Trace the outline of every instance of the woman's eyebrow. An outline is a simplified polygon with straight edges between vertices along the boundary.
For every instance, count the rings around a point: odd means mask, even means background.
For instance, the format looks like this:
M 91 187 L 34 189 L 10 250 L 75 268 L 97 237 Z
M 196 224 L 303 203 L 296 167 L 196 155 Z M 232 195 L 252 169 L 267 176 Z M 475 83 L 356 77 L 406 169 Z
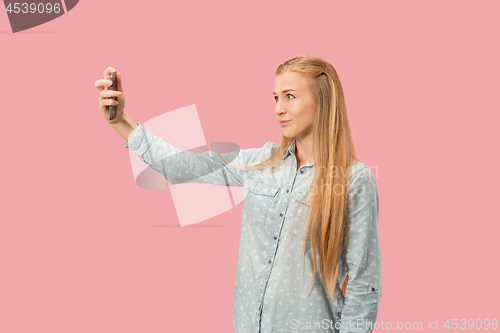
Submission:
M 296 91 L 292 89 L 285 89 L 287 90 L 283 90 L 282 93 L 282 94 L 287 92 L 290 91 Z M 275 91 L 274 93 L 273 91 L 273 95 L 276 95 Z

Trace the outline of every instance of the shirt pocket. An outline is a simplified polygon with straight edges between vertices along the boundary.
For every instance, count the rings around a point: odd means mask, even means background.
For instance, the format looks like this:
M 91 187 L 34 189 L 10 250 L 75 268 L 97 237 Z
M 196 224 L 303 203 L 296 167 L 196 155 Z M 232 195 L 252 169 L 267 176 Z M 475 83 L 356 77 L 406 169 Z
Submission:
M 248 192 L 244 200 L 244 206 L 247 220 L 250 225 L 260 226 L 264 226 L 267 218 L 272 207 L 276 202 L 277 198 L 277 194 L 280 189 L 279 185 L 267 181 L 261 178 L 258 178 L 254 176 L 250 176 L 247 180 Z

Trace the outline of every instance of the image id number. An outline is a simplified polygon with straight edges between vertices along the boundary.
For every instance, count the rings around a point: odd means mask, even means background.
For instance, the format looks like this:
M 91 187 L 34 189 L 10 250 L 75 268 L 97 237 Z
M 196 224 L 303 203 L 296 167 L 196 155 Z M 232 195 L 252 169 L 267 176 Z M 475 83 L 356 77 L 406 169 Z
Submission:
M 50 3 L 43 4 L 45 3 L 13 3 L 15 4 L 9 3 L 10 4 L 6 7 L 6 11 L 10 13 L 50 13 L 55 12 L 53 13 L 58 13 L 62 10 L 59 2 L 54 4 Z

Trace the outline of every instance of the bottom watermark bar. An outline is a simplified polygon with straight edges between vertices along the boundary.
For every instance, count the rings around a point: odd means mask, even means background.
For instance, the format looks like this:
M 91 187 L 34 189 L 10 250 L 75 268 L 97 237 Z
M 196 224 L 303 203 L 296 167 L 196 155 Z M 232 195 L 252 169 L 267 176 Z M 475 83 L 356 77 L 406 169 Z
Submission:
M 354 330 L 357 329 L 372 329 L 377 328 L 376 326 L 377 322 L 373 322 L 367 321 L 360 319 L 354 322 L 349 320 L 341 322 L 339 321 L 335 322 L 330 319 L 324 319 L 320 322 L 316 321 L 307 321 L 292 319 L 290 322 L 290 328 L 295 330 L 299 329 L 300 330 L 325 329 L 334 329 L 340 330 L 341 328 Z
M 290 328 L 296 330 L 330 329 L 334 329 L 338 330 L 342 329 L 355 330 L 392 329 L 423 329 L 423 322 L 397 322 L 394 326 L 392 322 L 386 322 L 382 321 L 378 322 L 367 321 L 363 319 L 358 319 L 355 321 L 347 320 L 334 322 L 333 320 L 328 319 L 324 319 L 321 321 L 305 321 L 296 319 L 292 319 L 290 322 Z M 498 329 L 498 319 L 447 319 L 442 321 L 441 319 L 442 327 L 449 329 Z M 439 329 L 439 320 L 432 321 L 429 318 L 427 328 L 430 329 Z

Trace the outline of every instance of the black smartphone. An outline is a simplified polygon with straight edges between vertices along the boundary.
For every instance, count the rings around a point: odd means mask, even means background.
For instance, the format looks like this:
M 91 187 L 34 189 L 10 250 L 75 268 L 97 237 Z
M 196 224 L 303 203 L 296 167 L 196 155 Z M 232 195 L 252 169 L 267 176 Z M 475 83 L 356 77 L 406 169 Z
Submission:
M 113 82 L 112 83 L 108 90 L 111 90 L 116 91 L 117 83 L 117 76 L 116 72 L 114 72 L 110 74 L 110 76 L 109 80 Z M 109 118 L 111 121 L 114 117 L 115 105 L 109 105 Z M 110 99 L 117 100 L 117 97 L 109 97 Z

